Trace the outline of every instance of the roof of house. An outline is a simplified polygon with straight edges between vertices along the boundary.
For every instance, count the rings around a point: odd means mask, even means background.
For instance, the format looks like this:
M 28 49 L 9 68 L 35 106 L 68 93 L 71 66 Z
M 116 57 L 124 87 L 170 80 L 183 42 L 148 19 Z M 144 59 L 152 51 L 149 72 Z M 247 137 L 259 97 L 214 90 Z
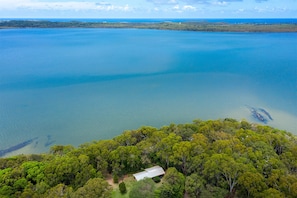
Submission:
M 133 174 L 133 175 L 137 181 L 141 180 L 145 178 L 152 178 L 157 176 L 164 175 L 165 173 L 165 172 L 162 167 L 158 166 L 153 166 L 155 167 L 148 168 L 141 172 Z

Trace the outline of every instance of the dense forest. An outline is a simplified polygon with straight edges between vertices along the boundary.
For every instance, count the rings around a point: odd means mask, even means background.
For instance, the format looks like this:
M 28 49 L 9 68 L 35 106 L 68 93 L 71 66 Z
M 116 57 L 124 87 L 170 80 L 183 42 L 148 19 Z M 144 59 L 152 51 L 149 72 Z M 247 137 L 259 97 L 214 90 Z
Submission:
M 119 185 L 121 192 L 130 197 L 156 197 L 167 198 L 172 197 L 177 198 L 186 197 L 202 197 L 206 198 L 213 197 L 285 197 L 292 198 L 297 197 L 297 137 L 291 133 L 266 126 L 259 125 L 227 118 L 222 120 L 211 120 L 207 121 L 195 120 L 191 123 L 185 124 L 171 124 L 160 129 L 148 126 L 133 130 L 124 131 L 121 135 L 109 140 L 101 140 L 83 144 L 77 148 L 70 145 L 56 145 L 51 148 L 48 154 L 42 154 L 22 155 L 14 157 L 0 159 L 0 197 L 67 197 L 71 198 L 82 197 L 114 197 L 114 188 L 106 181 L 108 177 L 113 176 L 114 182 L 122 181 L 123 176 L 128 176 L 154 165 L 159 165 L 166 170 L 165 177 L 142 180 L 127 188 L 123 182 Z
M 175 30 L 190 31 L 195 31 L 218 32 L 297 32 L 297 24 L 255 24 L 251 23 L 241 24 L 219 23 L 219 22 L 214 23 L 208 22 L 181 22 L 183 23 L 175 22 L 131 22 L 127 23 L 115 22 L 85 22 L 75 21 L 63 22 L 59 22 L 40 20 L 9 20 L 5 21 L 0 21 L 0 29 L 13 28 L 125 28 L 148 29 Z

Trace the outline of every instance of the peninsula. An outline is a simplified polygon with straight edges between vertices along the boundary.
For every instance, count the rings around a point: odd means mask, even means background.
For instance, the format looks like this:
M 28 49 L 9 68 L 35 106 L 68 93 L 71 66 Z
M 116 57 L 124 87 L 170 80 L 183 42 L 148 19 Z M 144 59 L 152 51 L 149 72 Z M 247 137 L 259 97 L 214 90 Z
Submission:
M 125 131 L 120 135 L 108 140 L 99 140 L 83 144 L 77 148 L 70 145 L 55 145 L 50 148 L 50 152 L 46 154 L 21 155 L 7 158 L 0 158 L 0 197 L 37 197 L 41 198 L 56 197 L 67 197 L 72 198 L 91 197 L 112 198 L 131 197 L 129 198 L 150 197 L 165 198 L 169 197 L 180 198 L 187 197 L 191 198 L 200 197 L 226 197 L 230 198 L 245 197 L 285 197 L 290 198 L 297 197 L 297 137 L 291 133 L 274 128 L 236 120 L 231 118 L 216 120 L 195 120 L 191 123 L 179 124 L 172 124 L 158 128 L 150 126 L 144 126 L 138 129 Z M 140 180 L 139 173 L 149 174 L 148 178 Z
M 297 24 L 294 23 L 290 24 L 265 24 L 243 23 L 234 24 L 222 22 L 203 22 L 199 21 L 187 22 L 171 22 L 169 21 L 159 22 L 97 22 L 68 21 L 64 22 L 60 21 L 34 20 L 4 20 L 0 22 L 0 29 L 19 28 L 123 28 L 146 29 L 171 30 L 188 31 L 220 32 L 297 32 Z

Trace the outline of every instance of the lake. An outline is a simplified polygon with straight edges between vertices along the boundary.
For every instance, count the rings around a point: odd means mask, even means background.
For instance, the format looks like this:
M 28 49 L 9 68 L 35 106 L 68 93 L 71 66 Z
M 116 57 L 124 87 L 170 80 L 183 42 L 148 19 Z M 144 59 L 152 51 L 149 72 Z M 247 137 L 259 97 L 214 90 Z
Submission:
M 228 117 L 262 124 L 259 120 L 253 117 L 249 108 L 264 108 L 274 120 L 268 120 L 267 125 L 289 131 L 297 135 L 297 33 L 218 33 L 125 29 L 7 29 L 0 32 L 0 151 L 33 138 L 38 137 L 33 143 L 17 151 L 8 154 L 47 152 L 52 144 L 72 144 L 76 146 L 93 140 L 108 139 L 120 134 L 125 130 L 135 129 L 147 125 L 158 127 L 172 123 L 185 123 L 197 119 L 219 119 Z

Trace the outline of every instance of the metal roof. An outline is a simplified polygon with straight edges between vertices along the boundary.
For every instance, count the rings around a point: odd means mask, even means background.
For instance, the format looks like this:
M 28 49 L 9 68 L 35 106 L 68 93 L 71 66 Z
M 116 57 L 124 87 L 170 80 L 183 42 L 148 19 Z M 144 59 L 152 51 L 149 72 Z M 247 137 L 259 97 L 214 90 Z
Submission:
M 155 167 L 148 168 L 141 172 L 133 174 L 133 175 L 137 181 L 141 180 L 145 178 L 152 178 L 157 176 L 164 175 L 165 173 L 165 172 L 162 167 L 158 166 L 153 166 Z

